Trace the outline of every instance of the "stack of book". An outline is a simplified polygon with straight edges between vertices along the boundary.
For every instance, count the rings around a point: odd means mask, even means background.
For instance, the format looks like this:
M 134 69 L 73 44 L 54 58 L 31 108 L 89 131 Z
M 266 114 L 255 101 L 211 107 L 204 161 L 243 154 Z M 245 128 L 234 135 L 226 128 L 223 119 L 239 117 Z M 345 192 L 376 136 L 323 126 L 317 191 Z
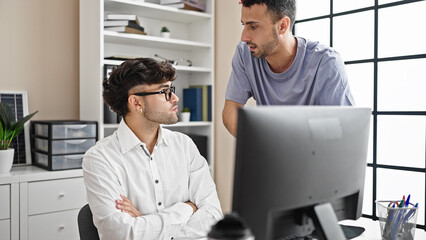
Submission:
M 189 10 L 198 11 L 204 12 L 206 9 L 206 4 L 204 0 L 162 0 L 160 1 L 161 5 L 162 5 L 176 8 Z
M 183 108 L 189 108 L 191 113 L 190 121 L 212 121 L 212 96 L 211 85 L 195 85 L 188 88 L 183 89 Z
M 126 33 L 130 33 L 146 35 L 142 26 L 140 26 L 139 21 L 137 15 L 132 14 L 118 13 L 107 13 L 105 17 L 104 24 L 104 30 L 118 32 Z

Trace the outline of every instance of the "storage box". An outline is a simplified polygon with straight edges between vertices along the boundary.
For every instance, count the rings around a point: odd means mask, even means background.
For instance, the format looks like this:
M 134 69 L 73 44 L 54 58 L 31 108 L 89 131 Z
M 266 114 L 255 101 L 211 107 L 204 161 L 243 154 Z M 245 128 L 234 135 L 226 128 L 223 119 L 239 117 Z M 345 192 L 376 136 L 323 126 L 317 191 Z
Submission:
M 34 140 L 35 146 L 35 150 L 38 151 L 45 152 L 51 154 L 69 154 L 84 153 L 91 147 L 95 145 L 96 141 L 94 138 L 90 139 L 84 139 L 62 140 L 51 140 L 35 137 Z
M 44 137 L 51 139 L 63 139 L 86 138 L 97 138 L 97 123 L 95 122 L 89 123 L 91 122 L 71 122 L 67 121 L 61 122 L 55 121 L 57 122 L 49 122 L 47 121 L 43 122 L 39 121 L 33 123 L 34 129 L 34 135 Z
M 84 154 L 64 155 L 54 155 L 44 154 L 37 152 L 34 151 L 34 155 L 33 161 L 34 165 L 50 170 L 59 170 L 72 169 L 81 168 L 81 166 Z
M 49 170 L 60 170 L 81 168 L 82 160 L 85 152 L 90 148 L 95 145 L 98 136 L 97 129 L 97 121 L 31 121 L 31 133 L 32 163 L 37 166 Z

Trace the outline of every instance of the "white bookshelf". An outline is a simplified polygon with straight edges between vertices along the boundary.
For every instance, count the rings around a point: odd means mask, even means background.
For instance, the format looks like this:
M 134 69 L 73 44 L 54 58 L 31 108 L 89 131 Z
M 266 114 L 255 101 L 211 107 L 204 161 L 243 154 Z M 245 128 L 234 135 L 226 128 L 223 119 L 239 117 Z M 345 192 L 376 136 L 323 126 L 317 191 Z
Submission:
M 152 57 L 156 54 L 169 59 L 190 59 L 193 66 L 175 65 L 177 78 L 174 82 L 176 89 L 176 94 L 180 99 L 178 104 L 180 111 L 182 107 L 182 97 L 183 89 L 191 85 L 212 85 L 212 119 L 214 120 L 214 46 L 214 0 L 206 0 L 207 12 L 200 12 L 178 9 L 160 5 L 157 0 L 80 0 L 80 120 L 98 120 L 99 132 L 99 137 L 102 138 L 110 134 L 117 128 L 119 124 L 104 124 L 103 115 L 102 82 L 104 70 L 104 65 L 119 65 L 124 61 L 110 60 L 104 60 L 105 57 L 120 55 L 139 57 Z M 130 34 L 105 31 L 103 26 L 104 16 L 107 12 L 128 13 L 136 14 L 147 35 Z M 213 174 L 214 154 L 214 124 L 210 122 L 179 122 L 176 124 L 163 126 L 169 129 L 190 134 L 206 135 L 208 139 L 208 159 Z M 161 26 L 167 26 L 170 30 L 171 38 L 161 38 L 160 33 Z

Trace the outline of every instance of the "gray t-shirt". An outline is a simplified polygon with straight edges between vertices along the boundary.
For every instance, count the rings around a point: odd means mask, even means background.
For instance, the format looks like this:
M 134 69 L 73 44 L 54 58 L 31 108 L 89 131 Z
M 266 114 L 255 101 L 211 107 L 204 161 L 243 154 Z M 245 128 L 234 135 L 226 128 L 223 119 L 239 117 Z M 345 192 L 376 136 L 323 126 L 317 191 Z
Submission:
M 317 42 L 309 41 L 303 38 L 297 37 L 297 52 L 294 61 L 289 69 L 282 73 L 274 73 L 270 68 L 265 58 L 256 58 L 252 57 L 248 47 L 244 42 L 239 42 L 232 61 L 232 71 L 225 95 L 226 99 L 242 104 L 245 104 L 250 97 L 254 98 L 258 105 L 354 105 L 354 101 L 350 91 L 345 70 L 344 63 L 339 54 L 331 48 Z

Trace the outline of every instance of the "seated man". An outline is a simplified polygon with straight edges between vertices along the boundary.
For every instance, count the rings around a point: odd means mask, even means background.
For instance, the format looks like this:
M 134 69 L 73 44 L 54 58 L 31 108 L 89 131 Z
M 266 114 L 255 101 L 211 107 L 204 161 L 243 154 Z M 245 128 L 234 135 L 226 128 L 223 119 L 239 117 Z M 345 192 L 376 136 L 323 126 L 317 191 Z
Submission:
M 162 128 L 159 124 L 172 124 L 177 122 L 177 103 L 179 99 L 174 93 L 176 88 L 171 84 L 175 77 L 175 71 L 169 63 L 156 61 L 149 58 L 140 58 L 124 62 L 112 72 L 110 77 L 103 82 L 103 99 L 112 109 L 123 117 L 118 129 L 111 135 L 101 140 L 84 155 L 83 169 L 88 201 L 92 211 L 94 223 L 98 230 L 101 239 L 196 239 L 206 237 L 210 227 L 223 217 L 215 186 L 206 161 L 200 154 L 196 146 L 188 136 Z

